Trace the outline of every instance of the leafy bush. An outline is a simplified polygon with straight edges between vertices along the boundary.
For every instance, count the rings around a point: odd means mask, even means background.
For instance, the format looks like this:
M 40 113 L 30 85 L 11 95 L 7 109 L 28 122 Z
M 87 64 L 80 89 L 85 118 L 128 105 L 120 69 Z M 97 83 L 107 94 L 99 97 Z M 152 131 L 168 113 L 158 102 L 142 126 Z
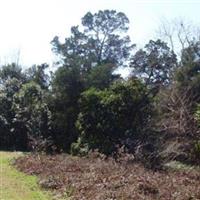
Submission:
M 193 149 L 192 156 L 196 162 L 200 163 L 200 139 L 199 130 L 197 132 L 197 136 L 195 141 L 194 144 Z M 195 115 L 195 119 L 197 123 L 199 129 L 200 126 L 200 104 L 198 104 L 196 110 Z
M 195 114 L 195 118 L 199 126 L 200 126 L 200 104 L 198 104 L 196 110 Z
M 26 133 L 28 137 L 30 144 L 31 144 L 33 140 L 41 138 L 45 138 L 43 142 L 44 143 L 46 139 L 50 136 L 51 124 L 51 113 L 49 110 L 48 106 L 45 101 L 45 96 L 44 92 L 39 85 L 34 82 L 30 82 L 30 83 L 23 84 L 22 88 L 14 95 L 13 109 L 15 112 L 15 117 L 13 120 L 16 125 L 17 129 L 13 131 L 19 132 L 19 130 Z M 30 147 L 33 149 L 36 147 L 32 146 Z
M 71 146 L 71 153 L 72 155 L 76 155 L 85 156 L 87 153 L 88 155 L 89 149 L 88 143 L 83 143 L 81 140 L 81 138 L 78 138 L 77 142 L 72 143 Z
M 145 87 L 138 79 L 133 79 L 126 82 L 117 82 L 112 85 L 109 89 L 103 90 L 97 90 L 92 88 L 82 93 L 80 104 L 80 113 L 77 122 L 77 127 L 80 132 L 80 146 L 83 144 L 88 144 L 88 149 L 99 149 L 99 151 L 108 154 L 116 150 L 116 145 L 121 144 L 129 139 L 135 139 L 139 137 L 145 125 L 150 118 L 150 114 L 151 108 L 150 99 L 147 93 L 147 89 Z M 74 149 L 72 147 L 72 152 Z
M 100 89 L 104 89 L 109 87 L 113 81 L 114 81 L 119 78 L 119 75 L 115 74 L 113 74 L 114 68 L 115 70 L 115 65 L 109 64 L 105 65 L 102 65 L 94 67 L 93 67 L 87 75 L 86 78 L 86 87 L 94 87 Z
M 64 66 L 59 68 L 56 72 L 52 80 L 52 89 L 49 100 L 50 109 L 52 113 L 52 132 L 53 138 L 56 144 L 61 150 L 68 151 L 70 150 L 70 146 L 73 142 L 77 140 L 77 132 L 75 127 L 75 123 L 79 112 L 78 100 L 83 89 L 83 85 L 82 80 L 80 73 L 80 69 L 77 67 L 73 67 L 75 68 L 69 67 L 69 68 Z
M 194 152 L 193 150 L 194 156 L 197 160 L 198 161 L 200 161 L 200 140 L 196 141 L 196 143 L 194 145 Z
M 16 79 L 15 77 L 13 78 L 9 78 L 1 77 L 2 75 L 2 71 L 0 71 L 0 83 L 2 83 L 0 86 L 0 137 L 0 148 L 7 149 L 24 150 L 26 147 L 26 143 L 25 145 L 26 136 L 21 130 L 19 134 L 15 132 L 14 133 L 15 123 L 12 122 L 15 115 L 14 109 L 13 111 L 12 107 L 13 103 L 13 98 L 16 92 L 18 92 L 22 84 L 21 80 Z M 3 73 L 4 77 L 7 73 Z M 5 67 L 3 69 L 7 71 Z M 7 76 L 11 77 L 11 74 Z
M 192 42 L 189 47 L 188 47 L 184 49 L 183 50 L 181 54 L 181 62 L 180 66 L 176 72 L 174 77 L 175 79 L 176 84 L 181 91 L 190 90 L 190 92 L 193 96 L 193 99 L 191 99 L 195 102 L 199 102 L 200 97 L 199 93 L 200 85 L 200 60 L 198 54 L 198 53 L 200 49 L 200 43 L 198 42 Z

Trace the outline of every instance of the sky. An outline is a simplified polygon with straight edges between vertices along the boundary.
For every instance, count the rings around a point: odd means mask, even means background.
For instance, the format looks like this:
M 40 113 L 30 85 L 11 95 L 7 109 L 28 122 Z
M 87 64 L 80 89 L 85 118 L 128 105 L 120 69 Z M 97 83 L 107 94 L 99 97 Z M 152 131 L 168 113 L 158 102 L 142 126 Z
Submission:
M 0 0 L 0 65 L 17 61 L 23 66 L 28 67 L 34 64 L 38 64 L 46 62 L 50 64 L 53 62 L 54 57 L 52 52 L 50 43 L 54 36 L 58 36 L 62 38 L 70 36 L 70 27 L 74 25 L 80 25 L 81 19 L 88 11 L 95 12 L 106 9 L 113 9 L 125 13 L 130 21 L 130 29 L 128 33 L 134 43 L 141 47 L 151 39 L 156 38 L 156 30 L 158 30 L 160 20 L 163 18 L 170 20 L 176 18 L 186 18 L 197 24 L 200 22 L 200 0 Z

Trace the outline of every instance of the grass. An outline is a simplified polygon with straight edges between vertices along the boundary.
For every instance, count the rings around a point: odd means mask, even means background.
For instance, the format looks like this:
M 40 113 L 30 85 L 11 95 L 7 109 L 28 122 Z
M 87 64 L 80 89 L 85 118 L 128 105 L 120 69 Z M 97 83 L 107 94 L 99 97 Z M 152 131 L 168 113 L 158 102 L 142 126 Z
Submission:
M 35 176 L 26 175 L 23 173 L 18 171 L 13 167 L 10 164 L 10 163 L 14 157 L 15 158 L 22 154 L 21 153 L 13 152 L 0 152 L 0 200 L 50 200 L 52 199 L 50 194 L 46 192 L 42 191 L 37 183 L 37 177 Z

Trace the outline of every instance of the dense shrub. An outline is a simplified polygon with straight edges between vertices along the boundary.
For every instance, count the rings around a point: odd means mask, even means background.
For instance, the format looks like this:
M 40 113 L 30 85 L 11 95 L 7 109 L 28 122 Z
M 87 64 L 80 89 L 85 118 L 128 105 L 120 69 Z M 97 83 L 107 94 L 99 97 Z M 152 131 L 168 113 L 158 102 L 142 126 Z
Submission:
M 195 118 L 199 126 L 200 126 L 200 104 L 198 104 L 196 110 L 195 114 Z
M 200 164 L 200 140 L 198 140 L 194 142 L 194 145 L 192 151 L 192 156 L 193 160 L 192 161 L 196 164 Z
M 52 130 L 53 138 L 56 144 L 61 150 L 68 151 L 72 142 L 76 141 L 77 137 L 77 131 L 75 125 L 79 111 L 78 100 L 83 89 L 83 84 L 82 79 L 80 73 L 80 69 L 77 67 L 69 67 L 63 66 L 56 71 L 52 80 L 52 89 L 50 98 L 48 100 L 52 114 Z
M 0 86 L 0 148 L 7 149 L 24 150 L 24 149 L 26 145 L 25 143 L 26 137 L 22 131 L 20 131 L 20 134 L 15 133 L 13 128 L 15 127 L 15 123 L 13 121 L 14 116 L 15 118 L 15 113 L 13 109 L 12 108 L 13 102 L 13 98 L 16 92 L 18 92 L 22 84 L 21 80 L 16 79 L 15 77 L 11 78 L 12 74 L 8 75 L 8 70 L 4 66 L 4 69 L 7 73 L 2 70 L 0 73 L 4 72 L 3 74 L 4 76 L 2 77 L 1 78 L 2 74 L 0 74 L 1 85 Z M 5 75 L 6 73 L 8 76 L 6 79 Z
M 194 141 L 193 145 L 192 156 L 195 162 L 196 161 L 199 165 L 200 163 L 200 134 L 199 129 L 198 129 L 195 140 Z M 198 104 L 196 110 L 195 114 L 194 115 L 195 119 L 197 123 L 198 128 L 200 128 L 200 104 Z
M 73 144 L 72 152 L 77 152 L 73 147 L 79 148 L 82 144 L 85 148 L 92 149 L 98 149 L 104 153 L 110 153 L 114 151 L 117 144 L 121 144 L 129 139 L 135 139 L 139 137 L 145 125 L 148 121 L 150 117 L 151 108 L 150 99 L 147 93 L 147 89 L 145 87 L 138 79 L 133 79 L 126 82 L 117 82 L 112 85 L 109 89 L 103 90 L 97 90 L 92 88 L 84 92 L 81 97 L 80 104 L 80 113 L 77 122 L 77 127 L 80 132 L 79 145 Z
M 181 61 L 179 69 L 176 72 L 174 76 L 175 82 L 180 91 L 182 91 L 189 90 L 192 95 L 193 95 L 193 99 L 189 99 L 195 103 L 200 101 L 200 92 L 199 94 L 200 87 L 200 60 L 199 56 L 200 44 L 199 42 L 195 43 L 192 42 L 188 48 L 183 49 L 181 56 Z
M 51 113 L 49 110 L 48 106 L 45 102 L 45 94 L 44 92 L 39 85 L 34 82 L 30 82 L 23 85 L 21 89 L 14 96 L 13 109 L 15 112 L 15 117 L 13 120 L 16 126 L 15 125 L 16 128 L 12 131 L 18 132 L 20 131 L 27 134 L 28 139 L 27 144 L 33 144 L 33 141 L 41 139 L 41 137 L 46 139 L 50 137 L 51 123 Z M 35 145 L 32 145 L 31 148 L 35 148 L 36 143 L 34 142 Z
M 102 65 L 93 67 L 87 75 L 86 78 L 86 88 L 92 87 L 100 89 L 104 89 L 109 87 L 111 84 L 113 82 L 118 79 L 119 79 L 119 75 L 115 74 L 113 74 L 113 72 L 116 66 L 111 64 L 106 64 L 108 65 Z

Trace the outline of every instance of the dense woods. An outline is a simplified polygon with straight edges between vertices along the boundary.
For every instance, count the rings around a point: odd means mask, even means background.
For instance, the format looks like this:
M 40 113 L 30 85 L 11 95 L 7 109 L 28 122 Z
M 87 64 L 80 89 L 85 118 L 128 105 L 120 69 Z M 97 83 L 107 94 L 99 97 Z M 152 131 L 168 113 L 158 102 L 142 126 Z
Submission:
M 48 64 L 35 65 L 28 69 L 15 63 L 1 66 L 0 71 L 0 148 L 8 150 L 39 151 L 50 153 L 66 152 L 77 155 L 86 155 L 92 150 L 96 150 L 107 155 L 115 155 L 121 147 L 126 152 L 131 153 L 141 161 L 150 166 L 158 165 L 165 161 L 174 160 L 199 164 L 200 160 L 200 135 L 199 131 L 200 121 L 200 41 L 194 36 L 191 40 L 186 36 L 187 41 L 177 54 L 168 42 L 159 39 L 151 40 L 141 49 L 137 49 L 136 45 L 132 43 L 127 33 L 129 26 L 129 20 L 124 13 L 111 10 L 105 10 L 94 13 L 88 12 L 81 20 L 81 26 L 72 26 L 71 35 L 65 38 L 64 42 L 60 41 L 59 37 L 55 36 L 51 42 L 53 51 L 57 56 L 56 71 L 51 73 Z M 129 76 L 124 79 L 115 71 L 119 68 L 130 67 L 131 71 Z

